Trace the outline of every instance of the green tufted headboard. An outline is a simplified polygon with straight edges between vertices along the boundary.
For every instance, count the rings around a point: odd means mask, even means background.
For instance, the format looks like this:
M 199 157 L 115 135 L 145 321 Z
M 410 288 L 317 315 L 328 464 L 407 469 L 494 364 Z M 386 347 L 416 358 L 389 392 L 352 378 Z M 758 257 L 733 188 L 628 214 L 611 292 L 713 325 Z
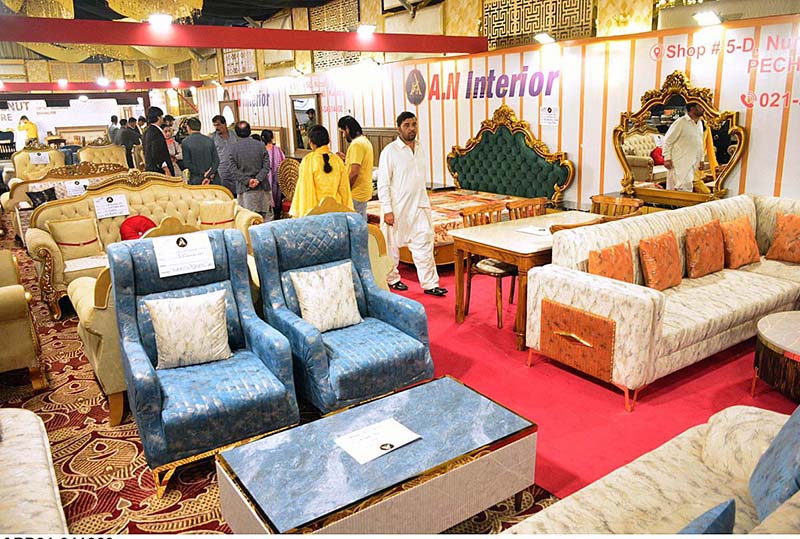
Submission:
M 503 105 L 494 112 L 493 119 L 483 121 L 477 135 L 469 140 L 465 148 L 455 146 L 447 157 L 448 168 L 459 188 L 530 198 L 545 196 L 558 206 L 563 198 L 563 192 L 571 183 L 574 176 L 574 167 L 563 152 L 550 153 L 546 145 L 534 137 L 527 122 L 518 120 L 510 107 Z

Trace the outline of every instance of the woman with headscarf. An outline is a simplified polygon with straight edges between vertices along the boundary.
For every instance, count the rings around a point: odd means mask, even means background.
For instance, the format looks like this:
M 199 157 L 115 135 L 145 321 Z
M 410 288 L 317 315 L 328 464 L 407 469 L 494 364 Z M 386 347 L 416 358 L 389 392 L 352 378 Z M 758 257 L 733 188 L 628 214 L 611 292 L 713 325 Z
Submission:
M 327 129 L 320 125 L 316 125 L 310 128 L 308 135 L 310 147 L 313 151 L 304 157 L 300 165 L 298 180 L 290 211 L 291 217 L 300 217 L 305 215 L 312 209 L 325 197 L 332 197 L 339 203 L 353 209 L 353 204 L 348 177 L 343 160 L 333 153 L 329 149 L 330 138 Z
M 261 132 L 261 139 L 264 144 L 270 160 L 270 171 L 269 175 L 273 201 L 273 206 L 278 215 L 280 211 L 282 195 L 278 183 L 278 171 L 281 163 L 285 160 L 285 156 L 281 148 L 274 143 L 274 134 L 270 129 L 266 129 Z

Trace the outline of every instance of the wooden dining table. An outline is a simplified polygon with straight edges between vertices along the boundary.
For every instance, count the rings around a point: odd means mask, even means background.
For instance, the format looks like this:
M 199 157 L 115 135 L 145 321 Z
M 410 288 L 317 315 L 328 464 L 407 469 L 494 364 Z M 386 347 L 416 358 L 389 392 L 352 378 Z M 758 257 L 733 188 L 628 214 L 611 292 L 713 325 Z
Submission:
M 527 273 L 533 267 L 550 263 L 553 241 L 549 229 L 551 225 L 579 224 L 595 220 L 602 216 L 593 213 L 576 211 L 564 211 L 550 214 L 459 229 L 449 231 L 449 235 L 453 238 L 455 255 L 456 295 L 455 317 L 458 324 L 465 320 L 465 262 L 467 257 L 475 255 L 492 258 L 514 265 L 518 268 L 518 278 L 517 309 L 514 327 L 516 335 L 516 348 L 523 351 L 526 347 L 525 340 L 527 309 Z

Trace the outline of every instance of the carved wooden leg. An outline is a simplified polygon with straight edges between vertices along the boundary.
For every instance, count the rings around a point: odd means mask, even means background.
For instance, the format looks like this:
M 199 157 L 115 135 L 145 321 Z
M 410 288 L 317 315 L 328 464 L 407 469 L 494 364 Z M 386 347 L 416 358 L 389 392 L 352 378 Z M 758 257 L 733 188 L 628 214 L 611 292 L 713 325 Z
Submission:
M 48 388 L 48 384 L 44 373 L 40 366 L 34 367 L 29 367 L 29 375 L 32 385 L 34 392 L 39 392 L 44 390 Z
M 463 297 L 464 287 L 464 251 L 456 244 L 454 247 L 455 277 L 456 295 L 455 318 L 457 323 L 463 323 L 465 314 L 464 311 L 464 301 Z
M 113 393 L 108 395 L 109 409 L 110 414 L 109 421 L 110 426 L 114 427 L 120 425 L 124 411 L 124 391 Z
M 502 301 L 502 278 L 496 278 L 496 298 L 497 320 L 497 325 L 498 329 L 502 329 L 503 325 L 502 318 L 502 312 L 503 308 Z
M 512 275 L 511 278 L 511 286 L 509 296 L 509 303 L 512 304 L 514 303 L 515 288 L 516 282 L 516 275 Z
M 54 263 L 52 254 L 47 249 L 41 248 L 37 253 L 38 257 L 43 260 L 39 282 L 42 301 L 48 305 L 53 320 L 57 321 L 61 319 L 62 314 L 59 301 L 62 296 L 55 289 L 52 284 L 52 280 L 54 269 Z
M 473 275 L 472 268 L 472 264 L 471 255 L 467 254 L 466 265 L 465 274 L 466 272 L 466 296 L 464 306 L 464 316 L 469 315 L 469 310 L 471 294 L 471 284 Z
M 524 350 L 526 346 L 526 342 L 527 304 L 527 271 L 530 267 L 524 267 L 520 265 L 519 283 L 517 297 L 517 310 L 515 322 L 516 340 L 516 350 Z
M 172 467 L 168 469 L 161 469 L 153 470 L 153 474 L 156 487 L 156 495 L 159 499 L 163 498 L 164 492 L 166 491 L 167 485 L 170 479 L 175 471 L 176 467 Z

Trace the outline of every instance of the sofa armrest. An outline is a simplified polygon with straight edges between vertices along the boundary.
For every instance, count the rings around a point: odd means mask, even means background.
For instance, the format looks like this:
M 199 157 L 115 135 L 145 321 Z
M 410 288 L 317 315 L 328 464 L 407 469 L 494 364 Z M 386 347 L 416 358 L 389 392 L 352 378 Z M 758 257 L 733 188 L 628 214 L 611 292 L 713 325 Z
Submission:
M 626 155 L 626 159 L 628 163 L 634 178 L 637 181 L 652 181 L 652 177 L 654 162 L 651 157 L 647 157 L 630 155 Z
M 275 329 L 259 318 L 252 311 L 242 316 L 242 325 L 248 349 L 257 355 L 265 365 L 284 385 L 289 393 L 294 393 L 294 384 L 291 347 L 288 339 Z
M 271 309 L 268 314 L 268 322 L 289 340 L 293 356 L 299 358 L 309 371 L 322 378 L 327 376 L 329 366 L 328 359 L 320 331 L 285 307 L 280 307 L 276 309 Z
M 542 299 L 548 299 L 615 321 L 615 334 L 613 352 L 612 383 L 632 389 L 642 387 L 655 379 L 654 369 L 656 344 L 661 334 L 661 327 L 665 304 L 665 296 L 660 291 L 591 274 L 553 264 L 531 269 L 528 274 L 527 323 L 526 341 L 528 346 L 540 350 Z
M 418 302 L 387 291 L 375 288 L 366 290 L 367 310 L 369 315 L 395 327 L 404 333 L 421 342 L 427 347 L 429 346 L 428 323 L 427 315 L 423 306 Z
M 252 226 L 263 223 L 263 219 L 261 215 L 252 211 L 237 205 L 235 210 L 234 223 L 235 227 L 243 233 L 248 246 L 248 252 L 252 252 L 252 248 L 248 229 Z
M 45 298 L 51 291 L 44 288 L 51 288 L 55 285 L 64 283 L 64 260 L 61 251 L 50 234 L 44 230 L 37 228 L 29 228 L 25 236 L 27 249 L 30 256 L 35 260 L 43 264 L 40 276 L 40 282 L 43 286 L 42 293 Z
M 9 286 L 0 287 L 0 322 L 12 321 L 27 318 L 28 314 L 28 302 L 25 290 L 22 285 L 11 285 Z

